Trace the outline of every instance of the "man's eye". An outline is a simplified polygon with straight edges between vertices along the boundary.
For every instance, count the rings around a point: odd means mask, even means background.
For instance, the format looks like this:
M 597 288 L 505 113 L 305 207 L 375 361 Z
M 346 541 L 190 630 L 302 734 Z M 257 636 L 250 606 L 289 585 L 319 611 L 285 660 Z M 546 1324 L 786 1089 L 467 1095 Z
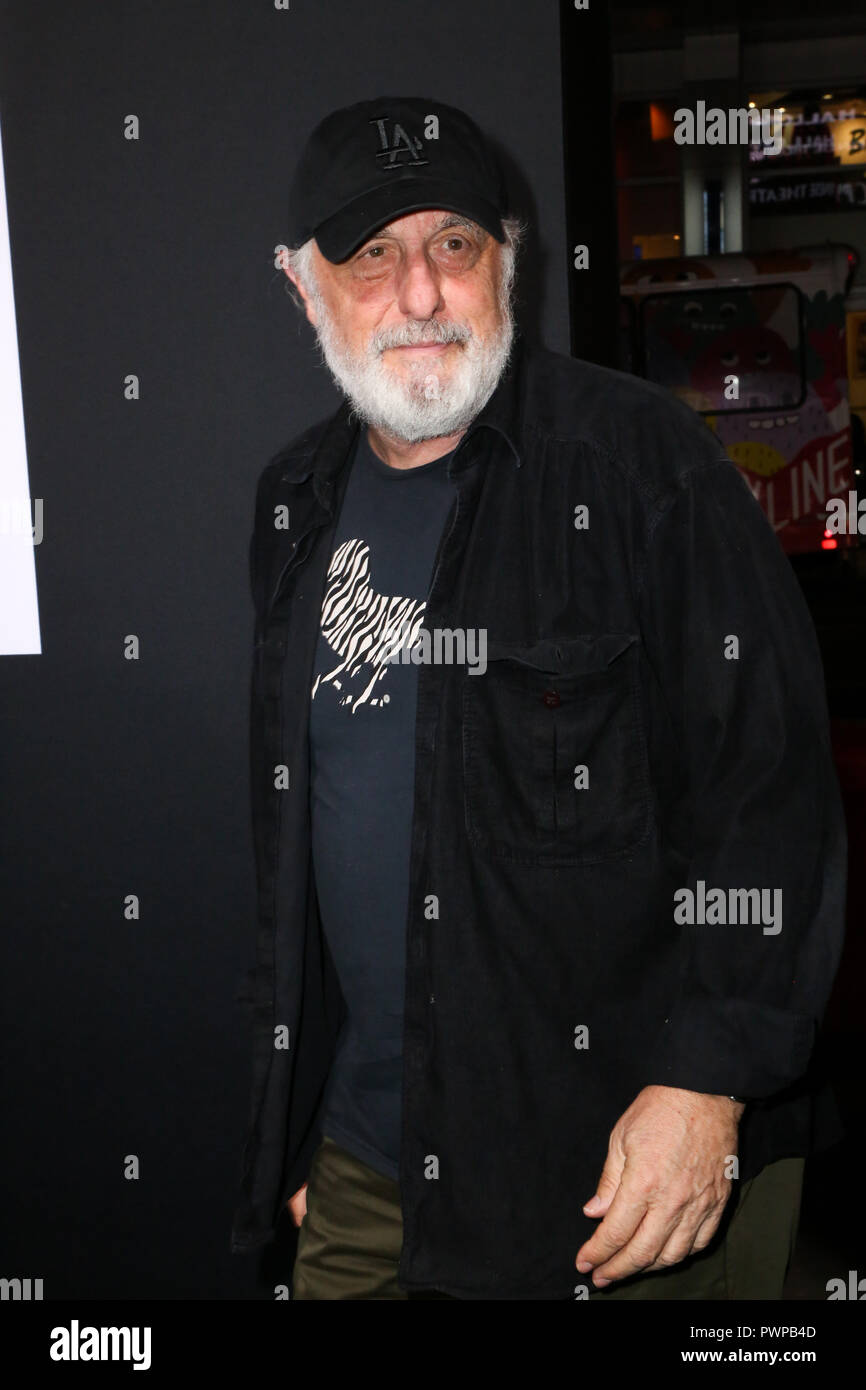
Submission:
M 372 246 L 366 247 L 357 255 L 353 264 L 355 274 L 366 278 L 377 277 L 387 272 L 391 266 L 392 256 L 389 247 L 383 244 L 379 244 Z

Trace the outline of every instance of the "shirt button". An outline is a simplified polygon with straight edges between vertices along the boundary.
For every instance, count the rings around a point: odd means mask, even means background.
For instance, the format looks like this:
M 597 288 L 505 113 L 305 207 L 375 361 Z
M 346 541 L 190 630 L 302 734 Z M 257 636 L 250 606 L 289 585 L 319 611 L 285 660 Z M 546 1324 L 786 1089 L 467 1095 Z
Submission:
M 561 698 L 558 692 L 552 689 L 546 691 L 542 697 L 544 704 L 551 708 L 559 706 L 561 702 Z

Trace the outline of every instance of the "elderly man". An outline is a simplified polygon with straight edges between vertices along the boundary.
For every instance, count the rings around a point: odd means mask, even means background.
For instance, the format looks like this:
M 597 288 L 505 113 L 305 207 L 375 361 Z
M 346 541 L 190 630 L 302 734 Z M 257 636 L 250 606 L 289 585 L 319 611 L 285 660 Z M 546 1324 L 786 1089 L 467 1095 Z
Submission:
M 251 559 L 256 616 L 252 712 L 252 782 L 259 902 L 253 1107 L 232 1249 L 263 1245 L 286 1204 L 299 1228 L 294 1298 L 779 1298 L 793 1239 L 809 1122 L 807 1066 L 841 949 L 846 847 L 814 632 L 791 570 L 755 499 L 713 435 L 683 404 L 641 380 L 527 344 L 512 320 L 512 285 L 520 233 L 495 154 L 467 115 L 433 100 L 384 98 L 335 112 L 313 131 L 293 179 L 287 273 L 345 401 L 334 417 L 309 428 L 268 464 L 259 482 Z

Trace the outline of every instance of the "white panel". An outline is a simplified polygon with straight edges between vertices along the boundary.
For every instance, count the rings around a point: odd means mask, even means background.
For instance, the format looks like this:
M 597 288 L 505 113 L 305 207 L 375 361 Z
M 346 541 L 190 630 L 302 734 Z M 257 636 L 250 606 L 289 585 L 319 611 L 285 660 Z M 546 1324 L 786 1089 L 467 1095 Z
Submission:
M 0 655 L 39 654 L 41 649 L 36 583 L 34 548 L 13 285 L 1 130 L 0 132 Z

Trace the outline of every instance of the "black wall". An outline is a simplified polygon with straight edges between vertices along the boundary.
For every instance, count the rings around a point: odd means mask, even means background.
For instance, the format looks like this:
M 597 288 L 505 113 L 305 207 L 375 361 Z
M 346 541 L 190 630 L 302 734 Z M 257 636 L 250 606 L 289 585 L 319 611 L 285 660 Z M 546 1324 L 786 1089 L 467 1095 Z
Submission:
M 247 775 L 248 669 L 252 629 L 246 557 L 256 478 L 271 454 L 339 402 L 274 263 L 274 248 L 285 239 L 287 177 L 308 130 L 332 108 L 382 93 L 417 93 L 461 106 L 500 140 L 525 211 L 535 222 L 522 283 L 521 319 L 553 348 L 569 350 L 557 7 L 510 0 L 293 0 L 287 12 L 267 0 L 4 1 L 0 6 L 0 98 L 32 497 L 43 498 L 45 536 L 36 553 L 43 655 L 0 658 L 0 835 L 3 1046 L 0 1276 L 44 1279 L 44 1297 L 204 1299 L 270 1297 L 282 1260 L 230 1255 L 229 1236 L 247 1114 L 250 1055 L 246 1022 L 233 999 L 254 952 L 254 883 Z M 140 400 L 123 398 L 127 374 L 140 378 Z M 125 920 L 128 894 L 140 896 L 140 920 Z M 140 638 L 140 659 L 123 658 L 128 634 Z M 140 139 L 123 138 L 128 115 L 140 118 Z M 124 1158 L 138 1155 L 140 1178 L 124 1178 Z

